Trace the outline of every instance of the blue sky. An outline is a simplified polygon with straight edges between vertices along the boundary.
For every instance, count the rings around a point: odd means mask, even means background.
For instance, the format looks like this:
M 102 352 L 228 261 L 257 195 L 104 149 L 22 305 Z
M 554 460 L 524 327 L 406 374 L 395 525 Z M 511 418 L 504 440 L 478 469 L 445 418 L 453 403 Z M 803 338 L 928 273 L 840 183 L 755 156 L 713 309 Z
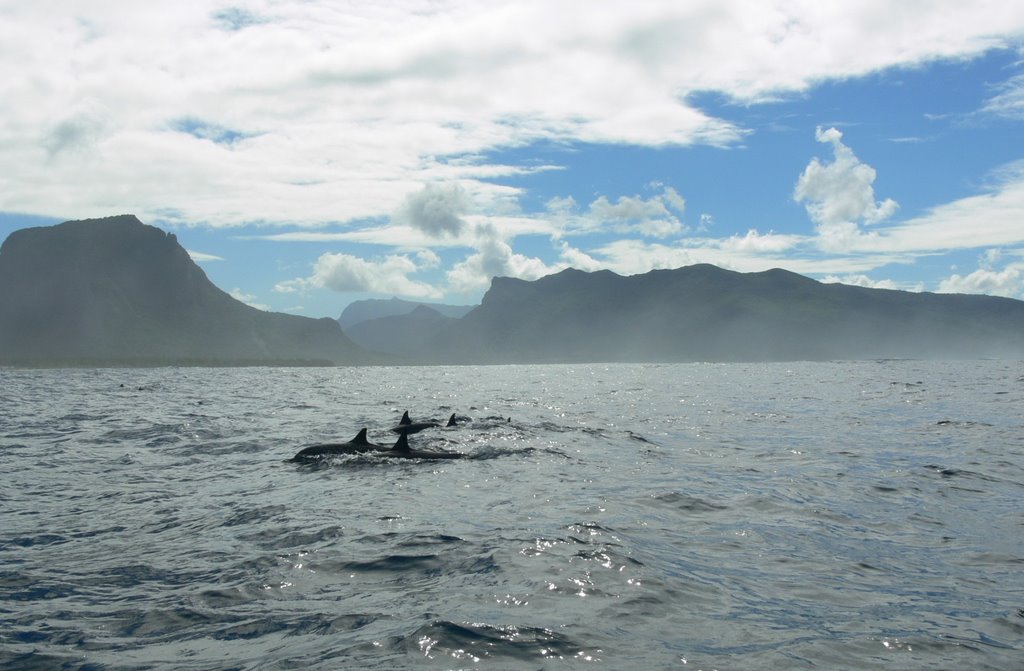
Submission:
M 374 5 L 311 1 L 193 2 L 157 7 L 149 3 L 0 2 L 0 94 L 0 237 L 25 226 L 125 213 L 174 233 L 217 286 L 260 308 L 334 318 L 353 299 L 391 296 L 463 304 L 477 304 L 495 274 L 532 279 L 569 267 L 631 274 L 704 262 L 745 272 L 781 267 L 825 281 L 918 291 L 985 293 L 1024 298 L 1024 4 L 1007 2 L 817 3 L 724 0 L 681 2 L 489 2 L 407 0 Z

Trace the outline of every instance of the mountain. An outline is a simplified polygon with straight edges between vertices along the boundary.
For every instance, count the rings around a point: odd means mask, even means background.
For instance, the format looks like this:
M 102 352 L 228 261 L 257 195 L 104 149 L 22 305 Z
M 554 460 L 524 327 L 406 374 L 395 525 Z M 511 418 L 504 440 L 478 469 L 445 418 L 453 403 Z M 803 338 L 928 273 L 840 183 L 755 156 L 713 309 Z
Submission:
M 433 355 L 429 348 L 435 338 L 457 320 L 425 305 L 419 305 L 409 313 L 382 317 L 360 322 L 346 330 L 346 334 L 357 344 L 369 350 L 397 356 L 406 361 L 417 362 L 431 359 Z
M 374 307 L 402 308 L 403 313 L 359 320 L 348 328 L 369 349 L 421 363 L 577 362 L 588 361 L 738 361 L 891 358 L 1024 358 L 1024 302 L 1000 297 L 902 292 L 822 283 L 779 269 L 758 273 L 737 273 L 706 264 L 625 277 L 606 271 L 588 273 L 571 269 L 532 282 L 496 277 L 481 304 L 457 320 L 425 305 L 400 301 L 363 301 Z M 356 345 L 335 321 L 259 311 L 234 299 L 213 285 L 173 236 L 127 215 L 14 231 L 0 247 L 0 364 L 74 365 L 376 363 L 386 359 Z
M 430 348 L 438 362 L 725 361 L 827 360 L 831 359 L 1024 357 L 1024 302 L 1000 297 L 905 292 L 823 283 L 780 269 L 757 273 L 737 273 L 707 264 L 624 277 L 607 271 L 589 273 L 570 269 L 532 282 L 496 277 L 480 306 L 436 335 Z
M 460 318 L 470 311 L 475 306 L 462 306 L 408 301 L 396 298 L 389 299 L 372 299 L 356 301 L 347 306 L 337 320 L 347 333 L 351 327 L 359 323 L 379 318 L 409 314 L 419 307 L 429 308 L 444 316 L 452 318 Z
M 377 359 L 351 342 L 333 318 L 316 319 L 262 311 L 239 302 L 213 285 L 171 234 L 144 224 L 130 214 L 108 218 L 66 222 L 57 226 L 22 229 L 11 233 L 0 248 L 0 363 L 56 365 L 189 364 L 289 364 L 308 363 L 351 364 L 372 362 Z

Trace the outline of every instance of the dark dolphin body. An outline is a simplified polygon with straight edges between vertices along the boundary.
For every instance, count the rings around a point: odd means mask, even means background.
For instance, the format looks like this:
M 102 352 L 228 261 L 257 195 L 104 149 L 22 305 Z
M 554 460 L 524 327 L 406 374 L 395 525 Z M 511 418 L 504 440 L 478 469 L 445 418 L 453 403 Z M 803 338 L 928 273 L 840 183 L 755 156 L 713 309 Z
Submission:
M 424 459 L 430 460 L 447 459 L 458 459 L 463 458 L 467 455 L 456 452 L 433 451 L 427 450 L 414 450 L 409 446 L 407 434 L 402 433 L 394 446 L 388 451 L 384 452 L 382 456 L 397 458 Z
M 332 456 L 374 453 L 384 457 L 433 460 L 442 459 L 457 459 L 466 457 L 463 453 L 425 450 L 414 450 L 409 446 L 407 434 L 402 433 L 393 447 L 389 448 L 370 443 L 366 438 L 367 429 L 363 428 L 351 441 L 343 443 L 318 444 L 304 448 L 288 461 L 306 464 L 314 464 Z
M 440 426 L 439 422 L 412 422 L 407 411 L 405 411 L 401 420 L 398 426 L 392 429 L 393 432 L 403 435 L 414 434 L 426 429 Z
M 344 443 L 333 443 L 312 445 L 303 449 L 294 456 L 290 461 L 304 463 L 312 463 L 331 456 L 358 454 L 370 452 L 389 452 L 388 448 L 370 443 L 367 439 L 367 429 L 363 428 L 352 440 Z
M 450 417 L 445 427 L 452 427 L 456 426 L 461 423 L 465 423 L 471 421 L 471 418 L 464 416 L 460 416 L 453 413 Z

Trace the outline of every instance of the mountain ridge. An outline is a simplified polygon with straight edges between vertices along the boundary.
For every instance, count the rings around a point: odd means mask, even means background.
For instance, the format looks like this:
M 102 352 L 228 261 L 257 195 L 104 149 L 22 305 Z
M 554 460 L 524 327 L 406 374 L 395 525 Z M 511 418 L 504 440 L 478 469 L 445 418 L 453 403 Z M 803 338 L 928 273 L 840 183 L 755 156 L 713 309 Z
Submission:
M 389 299 L 368 299 L 351 302 L 343 311 L 337 319 L 347 334 L 352 327 L 363 322 L 379 318 L 409 314 L 417 308 L 423 306 L 433 310 L 446 317 L 459 318 L 476 306 L 455 305 L 406 300 L 393 297 Z
M 134 362 L 146 365 L 183 363 L 220 365 L 364 363 L 377 360 L 350 341 L 333 319 L 316 319 L 262 311 L 239 302 L 214 285 L 180 245 L 174 235 L 144 224 L 131 214 L 95 219 L 75 220 L 52 226 L 21 229 L 10 234 L 0 249 L 0 362 L 11 364 L 52 365 L 95 365 Z
M 390 315 L 360 322 L 345 331 L 351 339 L 359 345 L 369 350 L 399 357 L 403 362 L 415 363 L 429 360 L 433 356 L 429 349 L 433 338 L 457 320 L 425 305 L 419 305 L 407 314 Z
M 743 274 L 704 263 L 675 269 L 663 269 L 625 277 L 605 270 L 592 273 L 571 269 L 530 282 L 509 278 L 495 278 L 479 306 L 435 338 L 431 349 L 440 353 L 438 359 L 468 363 L 487 361 L 512 363 L 572 361 L 757 361 L 886 358 L 973 358 L 993 356 L 1024 356 L 1024 302 L 1002 297 L 949 294 L 925 294 L 824 283 L 779 268 Z
M 607 270 L 590 272 L 570 268 L 532 281 L 496 276 L 481 303 L 456 320 L 428 305 L 394 299 L 378 303 L 409 312 L 368 319 L 351 326 L 351 339 L 336 321 L 265 312 L 241 303 L 213 285 L 172 234 L 144 224 L 130 214 L 14 231 L 0 246 L 0 365 L 216 365 L 424 363 L 431 364 L 680 361 L 761 361 L 901 358 L 1024 358 L 1024 301 L 992 296 L 920 293 L 823 283 L 780 268 L 745 274 L 704 263 L 623 277 Z

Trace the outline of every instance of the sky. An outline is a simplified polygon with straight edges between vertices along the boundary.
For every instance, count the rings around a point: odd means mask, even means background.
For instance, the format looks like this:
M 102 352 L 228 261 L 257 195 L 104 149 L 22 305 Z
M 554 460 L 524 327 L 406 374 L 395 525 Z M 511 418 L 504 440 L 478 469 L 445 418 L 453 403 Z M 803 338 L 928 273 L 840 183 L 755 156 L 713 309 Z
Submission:
M 391 297 L 466 305 L 478 304 L 495 275 L 533 280 L 569 267 L 630 275 L 702 262 L 746 273 L 780 267 L 823 281 L 902 290 L 991 294 L 1024 299 L 1024 1 L 811 0 L 556 1 L 406 0 L 379 2 L 296 0 L 133 2 L 122 0 L 0 0 L 0 240 L 19 228 L 128 213 L 174 234 L 216 285 L 256 308 L 334 318 L 353 300 Z

